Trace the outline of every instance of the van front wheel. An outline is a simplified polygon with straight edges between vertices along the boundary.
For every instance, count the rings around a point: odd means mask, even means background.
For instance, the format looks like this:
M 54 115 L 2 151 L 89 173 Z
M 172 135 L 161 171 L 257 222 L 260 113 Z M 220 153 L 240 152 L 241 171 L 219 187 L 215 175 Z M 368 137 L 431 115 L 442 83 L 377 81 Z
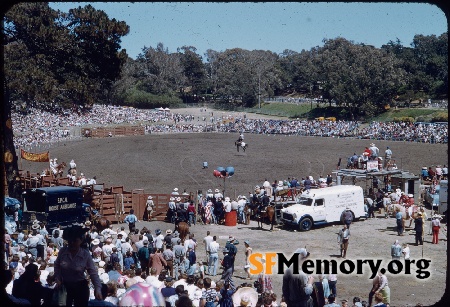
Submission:
M 309 231 L 312 227 L 313 224 L 311 219 L 307 217 L 301 220 L 299 224 L 300 231 Z

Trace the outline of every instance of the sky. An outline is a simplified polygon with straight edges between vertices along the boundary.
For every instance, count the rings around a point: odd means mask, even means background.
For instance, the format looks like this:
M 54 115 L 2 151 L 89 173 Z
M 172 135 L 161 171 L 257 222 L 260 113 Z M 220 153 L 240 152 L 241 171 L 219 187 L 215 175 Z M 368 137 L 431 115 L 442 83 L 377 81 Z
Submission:
M 299 52 L 323 45 L 323 40 L 341 37 L 354 42 L 372 45 L 378 48 L 387 43 L 399 39 L 404 46 L 410 46 L 415 34 L 439 36 L 448 30 L 445 13 L 435 5 L 423 3 L 336 3 L 267 2 L 255 3 L 236 2 L 232 3 L 196 2 L 91 2 L 94 8 L 105 11 L 109 18 L 124 21 L 130 26 L 130 33 L 122 39 L 122 48 L 126 50 L 129 56 L 135 59 L 142 51 L 143 47 L 155 47 L 161 42 L 171 52 L 176 52 L 178 47 L 191 46 L 196 48 L 199 55 L 203 56 L 207 49 L 218 51 L 235 48 L 251 50 L 269 50 L 276 53 L 281 53 L 287 49 Z M 66 12 L 72 8 L 89 4 L 89 2 L 50 2 L 50 7 Z

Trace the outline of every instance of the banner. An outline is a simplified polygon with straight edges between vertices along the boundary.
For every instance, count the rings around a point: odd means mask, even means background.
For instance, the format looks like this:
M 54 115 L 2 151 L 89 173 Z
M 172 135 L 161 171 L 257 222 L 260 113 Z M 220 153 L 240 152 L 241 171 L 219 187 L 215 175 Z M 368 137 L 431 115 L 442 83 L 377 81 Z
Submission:
M 49 162 L 49 153 L 48 151 L 44 153 L 30 153 L 21 149 L 21 158 L 25 160 L 36 162 Z
M 372 161 L 367 161 L 367 170 L 368 172 L 373 171 L 379 171 L 378 166 L 378 161 L 376 160 Z

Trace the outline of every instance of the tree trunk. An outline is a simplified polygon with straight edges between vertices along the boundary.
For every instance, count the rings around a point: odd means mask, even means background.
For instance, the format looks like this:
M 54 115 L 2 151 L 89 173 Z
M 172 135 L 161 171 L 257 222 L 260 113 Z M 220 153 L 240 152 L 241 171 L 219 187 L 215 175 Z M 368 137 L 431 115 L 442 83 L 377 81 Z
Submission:
M 18 167 L 18 157 L 17 157 L 13 141 L 13 132 L 11 116 L 11 103 L 9 97 L 9 93 L 7 88 L 5 85 L 5 92 L 3 108 L 3 112 L 4 116 L 2 119 L 3 141 L 4 158 L 3 164 L 6 178 L 7 192 L 10 197 L 16 198 L 20 198 L 21 194 L 21 186 Z

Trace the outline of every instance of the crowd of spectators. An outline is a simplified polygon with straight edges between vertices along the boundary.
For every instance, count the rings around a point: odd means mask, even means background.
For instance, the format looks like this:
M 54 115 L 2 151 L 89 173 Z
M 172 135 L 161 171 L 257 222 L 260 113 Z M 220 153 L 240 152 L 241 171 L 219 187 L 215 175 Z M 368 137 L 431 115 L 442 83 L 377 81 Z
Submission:
M 205 112 L 200 116 L 178 114 L 167 111 L 150 110 L 102 105 L 95 104 L 91 109 L 80 112 L 58 112 L 44 111 L 31 107 L 25 112 L 14 110 L 12 116 L 14 135 L 14 140 L 16 147 L 31 147 L 41 144 L 53 143 L 62 140 L 72 139 L 78 137 L 73 131 L 72 127 L 80 127 L 137 124 L 145 124 L 145 132 L 149 134 L 154 133 L 182 133 L 211 132 L 234 133 L 239 132 L 259 134 L 275 134 L 326 137 L 347 137 L 382 140 L 420 142 L 425 143 L 448 143 L 448 123 L 442 123 L 372 122 L 367 126 L 357 121 L 299 120 L 250 119 L 245 117 L 220 116 Z

